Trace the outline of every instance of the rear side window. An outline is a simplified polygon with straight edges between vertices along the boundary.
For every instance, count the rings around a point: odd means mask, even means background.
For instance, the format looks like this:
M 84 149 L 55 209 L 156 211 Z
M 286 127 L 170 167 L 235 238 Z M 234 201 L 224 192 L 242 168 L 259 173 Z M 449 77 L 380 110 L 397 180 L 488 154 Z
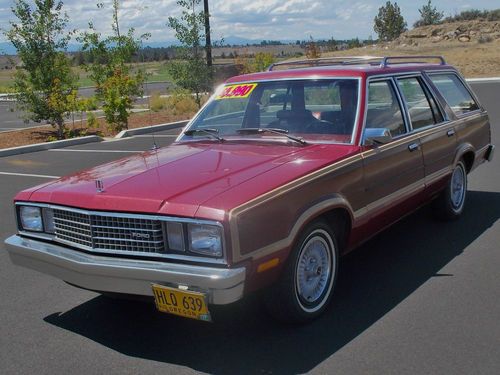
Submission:
M 455 114 L 460 115 L 479 109 L 479 107 L 467 89 L 458 77 L 454 74 L 450 73 L 444 74 L 434 74 L 430 75 L 430 78 L 452 109 Z
M 435 113 L 420 81 L 417 77 L 398 79 L 398 84 L 403 95 L 406 100 L 408 110 L 413 129 L 417 129 L 443 121 L 442 118 L 438 118 L 438 113 Z

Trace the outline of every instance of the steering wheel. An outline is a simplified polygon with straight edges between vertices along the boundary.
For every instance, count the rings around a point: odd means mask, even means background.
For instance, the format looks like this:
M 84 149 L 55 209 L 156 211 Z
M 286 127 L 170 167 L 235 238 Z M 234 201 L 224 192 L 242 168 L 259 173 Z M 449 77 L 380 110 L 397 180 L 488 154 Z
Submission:
M 313 120 L 307 123 L 303 128 L 305 133 L 328 134 L 343 134 L 343 125 L 338 122 L 332 122 L 324 120 L 313 119 Z

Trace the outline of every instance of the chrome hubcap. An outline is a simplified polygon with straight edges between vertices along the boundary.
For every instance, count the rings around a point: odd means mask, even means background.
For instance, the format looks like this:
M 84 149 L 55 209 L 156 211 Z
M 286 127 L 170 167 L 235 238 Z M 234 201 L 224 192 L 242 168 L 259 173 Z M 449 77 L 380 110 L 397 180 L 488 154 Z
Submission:
M 329 245 L 323 237 L 319 236 L 313 236 L 306 243 L 299 258 L 297 266 L 297 289 L 299 298 L 306 304 L 311 304 L 317 302 L 322 296 L 325 290 L 329 287 L 329 283 L 331 271 L 331 260 L 330 256 Z
M 454 209 L 459 209 L 462 205 L 464 200 L 465 192 L 465 172 L 459 165 L 454 171 L 451 180 L 451 202 Z

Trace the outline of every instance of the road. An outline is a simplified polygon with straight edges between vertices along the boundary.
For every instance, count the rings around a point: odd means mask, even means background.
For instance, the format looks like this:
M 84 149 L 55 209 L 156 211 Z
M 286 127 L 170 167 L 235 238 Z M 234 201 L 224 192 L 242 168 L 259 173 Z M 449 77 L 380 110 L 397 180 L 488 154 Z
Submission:
M 216 322 L 212 324 L 187 320 L 160 314 L 148 303 L 110 299 L 69 286 L 58 280 L 11 264 L 5 251 L 0 251 L 0 374 L 191 374 L 197 372 L 224 374 L 285 374 L 310 372 L 318 374 L 500 374 L 500 153 L 494 161 L 481 167 L 470 175 L 467 201 L 463 218 L 453 223 L 437 222 L 430 218 L 429 208 L 423 208 L 386 231 L 343 259 L 334 301 L 324 316 L 309 325 L 297 327 L 280 325 L 266 316 L 259 307 L 254 297 L 216 312 Z M 149 135 L 124 140 L 77 146 L 60 150 L 0 158 L 0 173 L 22 173 L 26 175 L 2 175 L 0 187 L 0 239 L 15 232 L 11 199 L 18 190 L 49 180 L 29 175 L 62 175 L 150 148 L 152 141 Z M 492 116 L 493 142 L 500 146 L 500 83 L 481 83 L 473 86 Z M 170 143 L 176 135 L 171 131 L 158 134 L 155 140 L 162 145 Z
M 39 126 L 45 124 L 36 123 L 32 121 L 23 120 L 23 113 L 17 110 L 15 102 L 0 101 L 0 132 L 5 131 L 9 131 Z M 155 92 L 165 93 L 167 86 L 172 84 L 166 83 L 155 82 L 153 83 L 149 83 L 143 87 L 145 96 L 150 95 Z M 94 88 L 83 88 L 79 90 L 79 94 L 84 97 L 88 97 L 94 94 Z M 145 99 L 138 99 L 139 104 L 147 103 Z

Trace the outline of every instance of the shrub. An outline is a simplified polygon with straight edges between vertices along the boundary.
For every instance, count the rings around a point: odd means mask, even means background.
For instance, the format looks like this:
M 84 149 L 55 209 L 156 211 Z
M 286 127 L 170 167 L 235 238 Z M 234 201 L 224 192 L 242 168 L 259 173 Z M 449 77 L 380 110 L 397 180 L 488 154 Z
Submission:
M 478 41 L 480 44 L 492 42 L 493 40 L 494 39 L 490 36 L 483 36 L 483 35 L 479 37 Z
M 150 109 L 155 112 L 157 112 L 165 108 L 166 106 L 166 98 L 162 98 L 159 92 L 155 92 L 151 95 L 150 102 Z
M 443 22 L 454 22 L 475 20 L 479 20 L 496 21 L 500 20 L 500 9 L 498 9 L 487 11 L 489 10 L 470 9 L 471 10 L 466 10 L 452 16 L 446 17 Z
M 192 94 L 188 90 L 182 89 L 176 89 L 172 95 L 166 99 L 166 108 L 170 111 L 175 115 L 189 115 L 195 113 L 198 109 L 198 104 Z

